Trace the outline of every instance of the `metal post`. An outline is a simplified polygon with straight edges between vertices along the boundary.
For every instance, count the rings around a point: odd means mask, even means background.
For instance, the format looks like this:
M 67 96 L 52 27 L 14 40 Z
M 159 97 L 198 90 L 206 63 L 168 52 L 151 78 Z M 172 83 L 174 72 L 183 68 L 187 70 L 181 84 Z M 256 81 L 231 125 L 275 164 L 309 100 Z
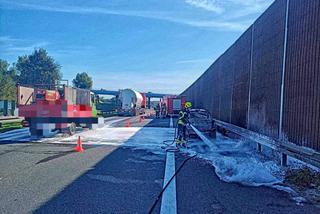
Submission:
M 254 35 L 254 24 L 252 25 L 251 38 L 252 36 L 251 41 L 251 48 L 250 59 L 250 63 L 249 80 L 249 88 L 248 101 L 247 118 L 247 128 L 249 131 L 250 127 L 250 110 L 251 94 L 251 85 L 252 83 L 251 78 L 253 67 L 253 51 Z
M 278 137 L 281 141 L 283 137 L 282 132 L 283 120 L 284 102 L 284 95 L 285 77 L 286 64 L 287 46 L 288 28 L 288 24 L 289 6 L 290 0 L 287 0 L 286 9 L 285 25 L 284 40 L 283 55 L 283 59 L 281 83 L 281 89 L 280 108 L 280 113 L 279 126 L 279 130 Z
M 234 83 L 234 76 L 233 77 L 232 85 L 231 92 L 231 99 L 230 110 L 229 119 L 229 123 L 233 124 L 232 123 L 232 112 L 233 98 Z M 234 73 L 232 74 L 234 75 Z
M 257 143 L 257 150 L 258 152 L 262 152 L 262 145 L 259 143 Z
M 281 166 L 287 166 L 287 161 L 288 157 L 287 159 L 287 154 L 283 153 L 281 155 Z

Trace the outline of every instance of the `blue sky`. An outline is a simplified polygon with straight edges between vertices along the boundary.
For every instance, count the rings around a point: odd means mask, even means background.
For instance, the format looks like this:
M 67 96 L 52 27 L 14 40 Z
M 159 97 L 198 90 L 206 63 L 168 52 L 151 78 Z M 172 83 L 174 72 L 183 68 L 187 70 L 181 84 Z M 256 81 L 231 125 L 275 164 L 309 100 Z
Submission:
M 253 22 L 274 0 L 103 0 L 23 0 L 0 0 L 0 58 L 13 62 L 21 55 L 32 53 L 35 47 L 44 47 L 62 66 L 62 71 L 64 79 L 72 80 L 78 72 L 88 72 L 94 79 L 94 88 L 118 89 L 123 88 L 133 88 L 140 91 L 149 91 L 167 93 L 180 93 L 185 89 L 203 73 Z

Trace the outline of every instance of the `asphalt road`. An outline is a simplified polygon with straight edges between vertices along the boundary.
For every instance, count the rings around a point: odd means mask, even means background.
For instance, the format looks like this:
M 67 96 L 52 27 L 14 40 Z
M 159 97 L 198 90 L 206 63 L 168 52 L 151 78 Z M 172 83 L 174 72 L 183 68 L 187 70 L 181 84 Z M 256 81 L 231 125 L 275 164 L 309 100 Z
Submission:
M 108 146 L 86 147 L 84 153 L 77 153 L 73 152 L 73 146 L 46 144 L 23 144 L 9 145 L 1 145 L 0 167 L 1 171 L 0 178 L 0 213 L 27 213 L 31 212 L 42 213 L 144 213 L 148 210 L 157 194 L 161 189 L 165 156 L 161 156 L 153 157 L 153 155 L 145 151 L 135 151 L 134 153 L 128 149 Z M 152 161 L 147 160 L 151 157 Z
M 165 169 L 165 153 L 154 154 L 146 150 L 106 145 L 94 146 L 85 146 L 85 153 L 74 153 L 74 145 L 64 145 L 40 143 L 21 143 L 17 144 L 13 143 L 0 144 L 0 213 L 147 213 L 162 188 Z M 177 209 L 178 213 L 320 213 L 320 209 L 309 204 L 302 206 L 297 205 L 287 193 L 266 187 L 251 187 L 221 181 L 215 174 L 212 165 L 200 159 L 193 159 L 186 163 L 176 178 Z M 164 126 L 168 127 L 170 123 L 169 119 L 157 119 L 147 118 L 142 122 L 137 118 L 131 118 L 130 126 Z M 187 156 L 182 153 L 176 153 L 176 169 Z M 111 124 L 115 127 L 121 127 L 126 126 L 127 120 Z M 161 199 L 153 212 L 159 214 Z
M 186 163 L 185 165 L 177 176 L 177 204 L 179 213 L 232 213 L 236 214 L 261 213 L 268 213 L 272 214 L 279 213 L 295 213 L 299 214 L 304 213 L 320 213 L 320 209 L 309 204 L 304 204 L 303 206 L 297 205 L 286 192 L 280 191 L 266 187 L 249 187 L 234 183 L 227 183 L 220 180 L 215 173 L 213 167 L 205 161 L 195 158 Z M 177 168 L 186 157 L 182 154 L 176 154 L 176 166 Z

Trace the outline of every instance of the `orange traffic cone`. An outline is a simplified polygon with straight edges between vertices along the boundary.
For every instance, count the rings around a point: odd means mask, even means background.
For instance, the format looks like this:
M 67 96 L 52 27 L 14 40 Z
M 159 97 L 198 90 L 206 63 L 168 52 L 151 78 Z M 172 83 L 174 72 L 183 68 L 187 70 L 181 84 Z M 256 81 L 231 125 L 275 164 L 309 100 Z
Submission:
M 78 137 L 77 144 L 76 148 L 75 146 L 75 151 L 78 152 L 83 152 L 84 150 L 82 146 L 81 140 L 79 135 Z
M 126 127 L 130 127 L 131 126 L 130 123 L 130 119 L 129 119 L 126 124 Z

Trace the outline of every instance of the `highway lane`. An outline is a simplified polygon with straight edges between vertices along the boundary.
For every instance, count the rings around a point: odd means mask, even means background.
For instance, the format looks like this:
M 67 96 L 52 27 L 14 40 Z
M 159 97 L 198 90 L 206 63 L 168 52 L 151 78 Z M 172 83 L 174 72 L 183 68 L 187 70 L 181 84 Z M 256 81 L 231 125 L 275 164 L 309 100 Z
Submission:
M 77 153 L 73 151 L 74 145 L 66 142 L 62 144 L 42 143 L 7 144 L 0 145 L 0 213 L 143 213 L 147 212 L 161 190 L 165 174 L 166 162 L 166 155 L 159 144 L 160 140 L 155 142 L 153 137 L 164 139 L 168 136 L 159 134 L 164 129 L 152 127 L 148 124 L 160 125 L 165 124 L 170 125 L 170 119 L 149 120 L 143 129 L 128 128 L 127 130 L 139 130 L 136 134 L 128 139 L 124 145 L 84 145 L 85 153 Z M 251 187 L 221 181 L 216 175 L 213 167 L 209 162 L 198 159 L 191 159 L 182 169 L 176 178 L 177 213 L 320 213 L 318 208 L 309 204 L 298 206 L 287 193 L 266 187 Z M 119 118 L 107 122 L 109 127 L 114 131 L 120 126 L 125 127 L 125 120 L 111 123 Z M 175 164 L 177 169 L 187 155 L 178 151 L 175 155 Z M 130 142 L 139 145 L 140 142 L 152 141 L 154 148 L 129 146 Z M 161 199 L 155 208 L 154 213 L 160 213 Z M 138 120 L 133 120 L 132 126 L 141 124 Z M 146 133 L 153 133 L 154 136 L 146 136 Z M 153 128 L 156 132 L 149 132 Z
M 100 213 L 110 212 L 119 213 L 142 213 L 148 210 L 157 194 L 161 189 L 165 156 L 157 156 L 156 160 L 151 153 L 144 151 L 138 151 L 132 152 L 131 149 L 106 146 L 86 147 L 85 153 L 73 153 L 73 146 L 46 144 L 15 144 L 14 147 L 7 145 L 1 145 L 0 166 L 1 171 L 0 176 L 0 213 Z M 153 159 L 150 162 L 148 158 Z
M 213 213 L 217 214 L 224 213 L 240 214 L 261 213 L 268 213 L 272 214 L 279 213 L 288 213 L 292 214 L 311 213 L 313 214 L 320 213 L 320 208 L 309 204 L 299 205 L 292 199 L 288 193 L 267 187 L 250 187 L 235 183 L 228 183 L 221 181 L 215 173 L 213 166 L 206 161 L 196 158 L 189 161 L 177 176 L 177 206 L 180 213 Z M 178 167 L 186 157 L 184 154 L 176 154 L 176 166 Z

